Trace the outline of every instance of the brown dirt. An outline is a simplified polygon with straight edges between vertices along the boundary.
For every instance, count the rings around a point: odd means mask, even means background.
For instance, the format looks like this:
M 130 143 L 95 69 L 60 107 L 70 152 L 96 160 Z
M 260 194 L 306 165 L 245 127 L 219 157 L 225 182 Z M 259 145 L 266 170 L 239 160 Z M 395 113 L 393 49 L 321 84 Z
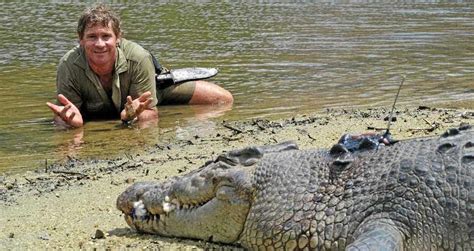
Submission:
M 115 207 L 116 197 L 128 186 L 135 181 L 150 180 L 162 180 L 168 177 L 181 174 L 198 167 L 222 152 L 251 145 L 262 145 L 291 140 L 297 142 L 301 149 L 316 148 L 329 148 L 343 133 L 357 133 L 386 128 L 386 118 L 390 112 L 386 108 L 355 110 L 329 110 L 322 114 L 300 115 L 291 118 L 271 121 L 254 119 L 250 121 L 227 122 L 221 121 L 212 135 L 207 136 L 191 135 L 187 138 L 162 142 L 138 155 L 129 155 L 112 159 L 71 159 L 65 163 L 50 164 L 42 170 L 0 177 L 0 247 L 7 250 L 44 249 L 125 249 L 172 249 L 199 250 L 215 248 L 239 249 L 235 247 L 218 245 L 204 242 L 138 234 L 128 228 L 121 214 Z M 415 107 L 399 109 L 395 113 L 396 119 L 391 128 L 392 135 L 396 139 L 440 134 L 448 128 L 458 126 L 463 123 L 474 125 L 474 110 L 446 108 Z

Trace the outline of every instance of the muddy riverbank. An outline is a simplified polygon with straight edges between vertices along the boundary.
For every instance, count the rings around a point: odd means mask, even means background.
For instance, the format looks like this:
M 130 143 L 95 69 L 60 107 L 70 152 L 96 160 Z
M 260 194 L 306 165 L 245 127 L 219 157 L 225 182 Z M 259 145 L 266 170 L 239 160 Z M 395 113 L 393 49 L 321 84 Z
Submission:
M 185 240 L 138 234 L 128 228 L 121 214 L 115 207 L 115 201 L 120 192 L 134 182 L 145 180 L 162 180 L 168 177 L 182 174 L 198 167 L 223 152 L 250 145 L 265 145 L 290 140 L 295 141 L 301 149 L 318 148 L 327 148 L 337 141 L 342 134 L 382 130 L 386 127 L 389 111 L 388 107 L 375 109 L 331 110 L 318 114 L 301 115 L 281 120 L 255 120 L 233 122 L 221 121 L 213 134 L 207 136 L 189 135 L 189 137 L 161 142 L 139 154 L 128 154 L 121 157 L 109 159 L 80 159 L 70 158 L 66 163 L 49 163 L 43 168 L 30 173 L 0 176 L 0 247 L 7 250 L 44 249 L 70 249 L 87 248 L 111 249 L 128 248 L 137 249 L 156 248 L 191 250 L 198 250 L 223 246 L 197 241 Z M 421 107 L 397 108 L 391 130 L 394 138 L 399 139 L 440 134 L 450 127 L 456 127 L 462 124 L 474 124 L 474 109 Z

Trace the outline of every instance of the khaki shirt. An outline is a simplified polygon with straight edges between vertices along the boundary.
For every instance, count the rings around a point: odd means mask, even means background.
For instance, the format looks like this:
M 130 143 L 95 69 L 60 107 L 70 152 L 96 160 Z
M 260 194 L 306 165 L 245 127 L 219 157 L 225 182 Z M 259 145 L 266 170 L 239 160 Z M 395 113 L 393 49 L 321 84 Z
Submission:
M 98 76 L 91 70 L 86 59 L 84 49 L 78 46 L 66 53 L 60 60 L 57 71 L 57 94 L 62 94 L 70 100 L 80 110 L 82 115 L 85 119 L 92 118 L 112 118 L 119 117 L 120 113 L 124 108 L 127 96 L 130 95 L 133 99 L 137 98 L 146 91 L 152 92 L 153 101 L 149 108 L 157 106 L 155 78 L 155 70 L 150 53 L 134 42 L 128 41 L 122 38 L 117 49 L 117 53 L 112 83 L 112 92 L 110 98 L 102 86 Z

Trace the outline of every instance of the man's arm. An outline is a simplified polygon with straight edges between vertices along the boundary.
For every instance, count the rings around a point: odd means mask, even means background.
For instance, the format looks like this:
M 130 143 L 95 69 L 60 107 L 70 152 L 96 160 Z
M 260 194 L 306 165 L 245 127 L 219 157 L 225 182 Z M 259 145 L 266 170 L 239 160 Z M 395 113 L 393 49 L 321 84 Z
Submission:
M 158 124 L 158 111 L 157 107 L 153 107 L 145 110 L 139 115 L 138 122 L 138 127 L 142 129 L 144 128 L 148 128 L 154 126 L 155 128 Z
M 151 55 L 147 52 L 145 56 L 140 61 L 130 67 L 131 76 L 131 85 L 124 108 L 120 114 L 122 121 L 127 121 L 138 120 L 141 124 L 145 124 L 142 122 L 152 121 L 158 121 L 158 115 L 156 89 L 155 77 L 156 75 L 153 61 Z
M 127 102 L 125 106 L 120 115 L 122 121 L 127 122 L 137 120 L 141 122 L 144 122 L 158 119 L 158 111 L 156 106 L 149 107 L 153 102 L 152 93 L 148 91 L 136 99 L 132 100 L 131 96 L 127 96 Z
M 81 114 L 78 108 L 63 95 L 59 93 L 58 100 L 63 106 L 58 105 L 48 102 L 45 104 L 51 109 L 54 114 L 54 120 L 56 125 L 68 127 L 83 127 L 83 119 Z
M 151 107 L 153 108 L 148 108 L 142 111 L 143 112 L 138 115 L 138 120 L 141 121 L 145 121 L 154 120 L 158 119 L 158 111 L 157 107 Z
M 67 127 L 82 127 L 84 123 L 82 115 L 79 109 L 82 104 L 82 100 L 78 86 L 75 84 L 77 80 L 74 76 L 71 60 L 67 59 L 71 57 L 72 50 L 60 59 L 58 66 L 56 78 L 57 96 L 58 104 L 47 102 L 47 106 L 51 109 L 54 114 L 54 121 L 56 125 Z

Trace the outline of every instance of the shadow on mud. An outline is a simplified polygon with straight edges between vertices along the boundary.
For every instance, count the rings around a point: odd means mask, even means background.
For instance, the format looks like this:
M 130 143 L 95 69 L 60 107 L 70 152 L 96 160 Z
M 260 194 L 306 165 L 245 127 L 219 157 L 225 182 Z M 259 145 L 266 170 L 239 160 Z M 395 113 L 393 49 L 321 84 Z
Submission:
M 240 251 L 245 249 L 240 247 L 222 244 L 211 243 L 205 242 L 201 240 L 195 240 L 175 238 L 169 238 L 161 236 L 143 233 L 139 233 L 130 228 L 116 228 L 108 231 L 109 236 L 117 236 L 115 237 L 134 239 L 136 242 L 136 247 L 143 246 L 144 242 L 154 246 L 155 244 L 154 248 L 171 248 L 176 245 L 181 247 L 186 246 L 193 246 L 199 249 L 208 250 L 221 250 Z M 133 249 L 135 243 L 131 243 L 126 246 Z

